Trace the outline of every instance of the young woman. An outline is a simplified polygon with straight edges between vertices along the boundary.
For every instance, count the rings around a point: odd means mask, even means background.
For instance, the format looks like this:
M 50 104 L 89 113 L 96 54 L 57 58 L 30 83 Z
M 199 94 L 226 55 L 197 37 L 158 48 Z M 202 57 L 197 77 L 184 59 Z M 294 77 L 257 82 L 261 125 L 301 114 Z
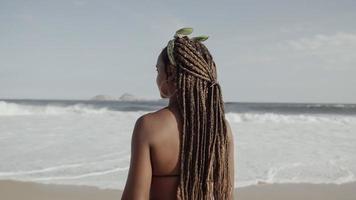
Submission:
M 122 197 L 123 200 L 159 199 L 169 200 L 174 199 L 184 200 L 199 199 L 209 199 L 220 200 L 233 199 L 234 179 L 234 147 L 231 129 L 225 118 L 221 88 L 217 80 L 216 67 L 212 57 L 205 45 L 201 43 L 208 38 L 204 36 L 190 38 L 186 36 L 192 32 L 192 28 L 184 28 L 177 31 L 174 37 L 162 51 L 158 57 L 156 68 L 158 73 L 156 81 L 162 98 L 169 98 L 169 105 L 161 110 L 143 115 L 136 122 L 132 137 L 130 167 L 126 184 Z

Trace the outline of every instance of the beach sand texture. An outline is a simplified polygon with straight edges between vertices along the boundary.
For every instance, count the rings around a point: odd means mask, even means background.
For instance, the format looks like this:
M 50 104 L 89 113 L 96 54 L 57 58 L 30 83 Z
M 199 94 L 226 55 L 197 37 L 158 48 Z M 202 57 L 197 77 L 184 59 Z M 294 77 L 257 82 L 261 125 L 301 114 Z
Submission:
M 235 190 L 235 199 L 238 200 L 356 200 L 356 183 L 348 183 L 339 185 L 333 184 L 302 184 L 264 184 L 239 188 Z M 119 200 L 123 191 L 118 190 L 100 189 L 95 187 L 89 186 L 55 185 L 57 184 L 42 184 L 30 182 L 24 182 L 8 180 L 2 180 L 0 183 L 0 199 L 3 200 L 85 200 Z

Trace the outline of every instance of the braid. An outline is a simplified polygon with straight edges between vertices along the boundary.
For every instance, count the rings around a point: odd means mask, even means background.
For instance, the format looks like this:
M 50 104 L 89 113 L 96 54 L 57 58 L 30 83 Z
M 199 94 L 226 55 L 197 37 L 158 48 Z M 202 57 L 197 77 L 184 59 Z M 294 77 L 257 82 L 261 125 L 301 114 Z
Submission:
M 221 89 L 219 84 L 210 85 L 216 81 L 217 77 L 215 64 L 207 48 L 201 42 L 190 40 L 187 36 L 175 39 L 174 52 L 177 67 L 176 76 L 178 95 L 177 94 L 179 108 L 181 112 L 183 124 L 180 147 L 180 179 L 177 194 L 179 200 L 198 199 L 227 199 L 232 190 L 229 173 L 228 158 L 229 149 L 228 144 L 224 110 L 224 103 L 222 99 Z

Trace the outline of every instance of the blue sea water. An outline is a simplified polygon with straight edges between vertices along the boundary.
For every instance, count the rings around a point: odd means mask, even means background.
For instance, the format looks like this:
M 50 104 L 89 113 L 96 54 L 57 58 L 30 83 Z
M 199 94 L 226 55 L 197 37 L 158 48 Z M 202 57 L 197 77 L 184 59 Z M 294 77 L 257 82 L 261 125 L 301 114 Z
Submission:
M 89 185 L 105 188 L 123 189 L 125 183 L 130 157 L 130 140 L 134 124 L 137 118 L 145 113 L 157 110 L 167 105 L 167 101 L 133 101 L 129 102 L 115 101 L 40 100 L 0 100 L 0 179 L 8 179 L 32 181 L 46 183 Z M 301 182 L 316 183 L 343 183 L 355 181 L 356 167 L 356 104 L 306 104 L 284 103 L 246 103 L 226 102 L 225 106 L 226 116 L 231 125 L 234 137 L 235 147 L 235 185 L 239 187 L 256 184 L 260 182 L 281 183 L 297 183 Z

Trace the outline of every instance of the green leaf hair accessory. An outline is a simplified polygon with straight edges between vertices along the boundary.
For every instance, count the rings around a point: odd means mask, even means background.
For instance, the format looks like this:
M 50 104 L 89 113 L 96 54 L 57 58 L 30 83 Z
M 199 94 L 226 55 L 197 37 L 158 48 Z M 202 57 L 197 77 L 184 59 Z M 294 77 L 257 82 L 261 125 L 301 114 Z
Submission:
M 193 32 L 193 28 L 182 28 L 178 30 L 177 30 L 174 37 L 176 38 L 177 37 L 182 38 L 180 37 L 186 36 L 192 33 Z
M 176 64 L 174 58 L 173 52 L 174 44 L 174 39 L 173 39 L 169 41 L 167 47 L 167 54 L 170 61 L 172 65 L 176 66 Z
M 182 38 L 180 37 L 186 36 L 192 33 L 193 32 L 193 28 L 191 28 L 185 27 L 187 28 L 182 28 L 176 31 L 175 36 L 174 34 L 174 39 L 173 39 L 168 42 L 167 49 L 167 53 L 170 61 L 172 65 L 176 66 L 176 64 L 173 53 L 174 49 L 174 41 L 177 37 Z
M 191 40 L 202 42 L 207 40 L 209 37 L 210 36 L 203 35 L 199 35 L 201 36 L 192 37 Z
M 173 51 L 174 53 L 174 42 L 176 38 L 181 38 L 185 36 L 189 35 L 193 32 L 193 28 L 185 27 L 186 28 L 182 28 L 178 30 L 177 30 L 174 36 L 174 39 L 172 39 L 168 42 L 167 47 L 167 53 L 170 61 L 172 65 L 176 66 L 176 62 L 175 61 Z M 192 39 L 190 40 L 202 42 L 208 39 L 208 36 L 204 35 L 200 35 L 200 36 L 190 38 Z

